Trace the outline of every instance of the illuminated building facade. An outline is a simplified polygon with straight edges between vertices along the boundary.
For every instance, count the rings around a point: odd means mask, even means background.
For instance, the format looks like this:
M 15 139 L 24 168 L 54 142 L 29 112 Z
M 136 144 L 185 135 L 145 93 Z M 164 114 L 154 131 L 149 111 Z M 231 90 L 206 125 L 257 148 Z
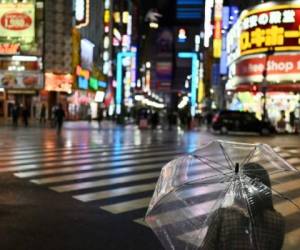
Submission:
M 228 33 L 227 40 L 228 65 L 229 67 L 228 80 L 226 88 L 232 97 L 229 104 L 231 109 L 236 109 L 247 110 L 255 112 L 258 117 L 262 118 L 264 114 L 263 108 L 266 107 L 268 118 L 275 123 L 280 118 L 283 111 L 288 118 L 290 113 L 294 110 L 299 99 L 300 85 L 299 71 L 300 47 L 299 39 L 300 11 L 300 1 L 294 1 L 289 3 L 269 3 L 258 5 L 242 12 L 237 22 Z
M 69 118 L 74 120 L 91 118 L 96 119 L 99 111 L 103 103 L 105 94 L 108 84 L 108 80 L 107 76 L 109 71 L 104 72 L 104 68 L 107 68 L 106 63 L 110 62 L 111 58 L 109 53 L 110 49 L 110 35 L 111 25 L 110 21 L 111 15 L 111 1 L 109 0 L 102 1 L 80 0 L 75 0 L 73 4 L 73 11 L 75 14 L 73 20 L 73 33 L 72 37 L 73 47 L 73 55 L 72 62 L 74 81 L 72 94 L 67 98 Z
M 0 17 L 1 21 L 0 26 L 0 117 L 11 117 L 11 110 L 13 105 L 19 105 L 28 109 L 30 116 L 35 116 L 35 108 L 41 100 L 39 94 L 43 87 L 43 27 L 43 10 L 44 6 L 42 1 L 29 0 L 25 2 L 19 1 L 0 1 Z
M 198 104 L 202 102 L 204 86 L 203 77 L 203 57 L 201 41 L 203 34 L 204 13 L 205 5 L 204 1 L 200 0 L 176 0 L 176 17 L 174 31 L 174 39 L 175 49 L 174 58 L 175 58 L 173 86 L 173 90 L 177 90 L 179 97 L 174 96 L 173 98 L 177 98 L 178 105 L 179 109 L 187 108 L 193 118 L 199 110 Z M 189 102 L 185 105 L 181 105 L 188 96 Z

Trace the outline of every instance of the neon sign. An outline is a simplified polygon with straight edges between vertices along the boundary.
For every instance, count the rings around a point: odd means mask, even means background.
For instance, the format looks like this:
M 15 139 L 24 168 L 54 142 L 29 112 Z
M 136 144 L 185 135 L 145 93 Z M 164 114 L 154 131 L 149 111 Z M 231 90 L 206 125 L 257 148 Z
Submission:
M 196 52 L 180 52 L 179 54 L 178 52 L 178 57 L 184 59 L 192 59 L 192 75 L 191 94 L 190 100 L 191 102 L 191 113 L 192 117 L 194 117 L 196 112 L 196 97 L 197 93 L 196 88 L 197 90 L 198 74 L 198 70 L 199 62 L 198 57 Z
M 239 43 L 240 55 L 246 55 L 254 53 L 262 53 L 270 50 L 270 46 L 274 51 L 291 51 L 300 49 L 300 6 L 291 4 L 289 5 L 277 5 L 267 8 L 256 9 L 243 13 L 240 22 L 239 33 L 240 31 Z
M 90 14 L 89 7 L 90 9 L 90 0 L 76 0 L 75 3 L 75 14 L 76 26 L 77 28 L 81 28 L 86 26 L 89 24 Z
M 222 16 L 223 0 L 215 0 L 214 22 L 213 44 L 213 55 L 215 58 L 219 58 L 221 57 L 222 47 L 222 31 L 221 33 L 222 27 L 221 29 L 222 23 Z

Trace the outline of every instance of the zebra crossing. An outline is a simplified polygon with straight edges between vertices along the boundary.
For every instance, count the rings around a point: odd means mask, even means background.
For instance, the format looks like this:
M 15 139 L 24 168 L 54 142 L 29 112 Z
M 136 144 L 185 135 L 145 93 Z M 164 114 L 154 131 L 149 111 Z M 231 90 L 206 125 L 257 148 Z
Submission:
M 187 148 L 170 145 L 152 144 L 146 144 L 142 145 L 124 145 L 115 149 L 115 145 L 105 146 L 75 146 L 55 149 L 53 148 L 45 149 L 37 147 L 17 149 L 15 148 L 10 152 L 0 153 L 0 162 L 5 162 L 0 169 L 0 173 L 13 172 L 16 177 L 23 179 L 35 184 L 46 187 L 58 193 L 68 193 L 77 200 L 85 203 L 92 202 L 99 202 L 99 208 L 114 214 L 119 214 L 136 210 L 137 209 L 147 208 L 161 170 L 162 166 L 169 161 L 183 154 L 193 151 L 197 146 L 190 146 Z M 115 202 L 106 202 L 109 200 L 122 197 L 123 196 L 133 196 L 132 200 L 128 201 Z M 147 194 L 147 197 L 139 198 L 140 193 Z M 143 210 L 141 216 L 145 215 Z
M 44 148 L 37 145 L 21 148 L 6 148 L 5 152 L 0 152 L 0 174 L 11 172 L 17 177 L 59 193 L 64 193 L 68 194 L 80 202 L 95 205 L 101 209 L 115 215 L 130 215 L 131 220 L 141 225 L 146 226 L 143 218 L 151 198 L 162 167 L 170 160 L 197 149 L 197 145 L 181 146 L 169 144 L 156 144 L 150 143 L 141 145 L 127 144 L 115 146 L 116 145 L 73 145 L 56 148 L 54 147 Z M 283 193 L 292 193 L 295 197 L 295 201 L 300 207 L 300 179 L 290 179 L 287 173 L 272 175 L 276 189 Z M 273 147 L 276 151 L 292 165 L 300 170 L 300 148 L 292 147 Z M 288 207 L 287 203 L 282 201 L 274 206 L 286 216 L 292 216 L 297 212 L 294 207 Z M 295 235 L 299 235 L 299 228 L 294 228 L 289 231 L 287 238 L 294 242 Z M 201 210 L 200 216 L 203 212 L 201 206 L 214 201 L 210 200 L 200 204 L 196 204 L 195 209 Z M 188 241 L 190 234 L 178 236 Z M 209 187 L 205 192 L 200 195 L 207 195 L 210 191 Z M 277 185 L 276 180 L 285 180 Z M 193 196 L 190 192 L 187 197 Z M 179 222 L 182 218 L 176 218 Z

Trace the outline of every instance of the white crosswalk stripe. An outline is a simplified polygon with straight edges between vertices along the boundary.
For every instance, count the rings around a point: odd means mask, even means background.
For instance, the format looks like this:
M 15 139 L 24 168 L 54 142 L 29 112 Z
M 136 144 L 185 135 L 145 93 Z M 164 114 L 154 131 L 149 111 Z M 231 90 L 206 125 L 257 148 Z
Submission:
M 16 177 L 25 179 L 33 183 L 47 187 L 59 193 L 67 193 L 80 202 L 97 204 L 98 208 L 113 214 L 121 214 L 134 212 L 139 215 L 132 220 L 140 225 L 147 226 L 143 217 L 150 201 L 162 166 L 169 161 L 187 152 L 186 148 L 175 145 L 146 144 L 140 145 L 127 145 L 123 144 L 116 148 L 112 145 L 98 147 L 100 146 L 75 145 L 59 148 L 40 148 L 36 146 L 24 148 L 8 149 L 7 153 L 0 153 L 0 173 L 13 172 Z M 282 193 L 298 193 L 300 198 L 300 179 L 290 179 L 289 173 L 277 173 L 272 176 L 273 188 Z M 274 149 L 292 165 L 300 170 L 300 148 L 289 148 L 275 147 Z M 183 194 L 184 199 L 189 199 L 195 196 L 203 196 L 217 191 L 217 189 L 208 185 L 204 190 L 200 187 L 196 187 Z M 276 201 L 275 208 L 285 216 L 290 216 L 298 212 L 295 206 L 288 206 L 288 201 Z M 195 213 L 190 216 L 200 216 L 206 213 L 211 208 L 215 201 L 211 199 L 204 202 L 194 204 Z M 174 218 L 178 211 L 172 210 L 160 215 L 162 224 L 167 225 L 172 222 L 167 220 L 173 217 L 172 223 L 181 221 L 185 219 L 178 216 Z M 195 178 L 208 176 L 212 173 L 203 167 L 201 173 L 194 172 Z M 188 241 L 190 236 L 193 232 L 189 234 L 177 236 L 181 239 Z M 296 229 L 289 233 L 287 237 L 292 237 L 297 231 Z M 300 199 L 297 195 L 294 200 L 300 207 Z M 189 146 L 188 151 L 194 150 L 197 146 Z M 214 160 L 218 163 L 218 157 Z

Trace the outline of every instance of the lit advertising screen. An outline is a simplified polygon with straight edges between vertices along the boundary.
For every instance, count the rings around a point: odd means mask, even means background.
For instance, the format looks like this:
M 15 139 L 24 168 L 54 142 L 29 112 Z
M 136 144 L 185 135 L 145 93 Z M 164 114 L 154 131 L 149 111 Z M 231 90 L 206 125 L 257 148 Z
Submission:
M 0 88 L 9 89 L 42 89 L 43 87 L 43 77 L 42 73 L 32 72 L 28 71 L 26 72 L 4 71 L 0 70 Z
M 230 74 L 230 78 L 233 78 L 234 85 L 250 82 L 254 83 L 263 81 L 264 76 L 263 75 L 265 67 L 266 69 L 266 80 L 269 82 L 279 83 L 283 81 L 300 81 L 300 53 L 280 53 L 278 54 L 269 56 L 267 60 L 264 55 L 255 55 L 244 57 L 232 64 L 229 69 Z
M 283 4 L 273 3 L 267 3 L 258 5 L 251 9 L 244 11 L 235 25 L 230 30 L 227 37 L 227 49 L 229 72 L 229 81 L 231 86 L 243 83 L 260 83 L 264 81 L 271 83 L 277 84 L 281 82 L 294 82 L 300 80 L 300 23 L 300 1 Z
M 46 73 L 45 76 L 45 90 L 50 91 L 65 92 L 70 93 L 72 92 L 73 76 L 69 74 L 60 74 Z
M 269 3 L 259 5 L 252 9 L 244 11 L 236 24 L 229 33 L 227 39 L 227 52 L 229 55 L 229 64 L 241 56 L 249 55 L 257 53 L 264 53 L 273 49 L 275 52 L 300 51 L 300 4 L 293 3 L 287 4 L 281 4 Z
M 222 20 L 222 16 L 223 0 L 216 0 L 215 3 L 214 22 L 213 44 L 213 55 L 215 58 L 219 58 L 221 57 L 221 53 L 222 47 L 221 49 L 222 43 Z
M 35 8 L 33 3 L 0 3 L 0 38 L 18 38 L 27 43 L 33 42 L 35 34 Z
M 250 11 L 246 14 L 242 15 L 241 24 L 240 47 L 241 55 L 263 52 L 267 51 L 272 46 L 276 51 L 299 50 L 300 48 L 300 43 L 299 39 L 300 33 L 299 27 L 300 21 L 300 6 L 286 5 L 279 5 L 268 8 L 264 11 L 263 9 Z

